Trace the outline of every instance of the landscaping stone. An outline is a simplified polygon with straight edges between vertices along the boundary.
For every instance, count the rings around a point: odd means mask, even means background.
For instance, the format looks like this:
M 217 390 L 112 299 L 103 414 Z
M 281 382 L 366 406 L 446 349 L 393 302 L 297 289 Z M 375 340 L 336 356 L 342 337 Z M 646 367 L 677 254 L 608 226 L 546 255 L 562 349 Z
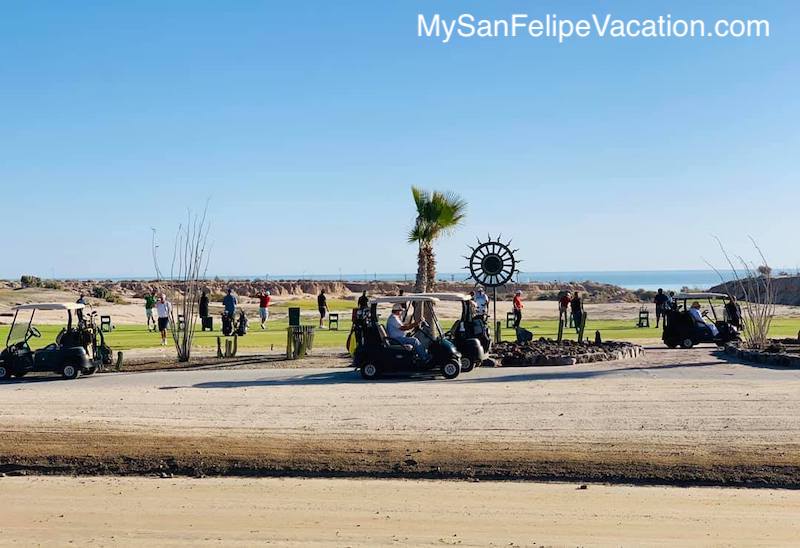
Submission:
M 599 345 L 591 342 L 581 342 L 566 340 L 560 342 L 549 339 L 541 338 L 537 340 L 523 343 L 509 342 L 502 342 L 495 345 L 492 351 L 492 355 L 500 366 L 551 366 L 570 365 L 633 358 L 642 355 L 644 351 L 643 347 L 632 343 L 612 341 L 603 342 Z

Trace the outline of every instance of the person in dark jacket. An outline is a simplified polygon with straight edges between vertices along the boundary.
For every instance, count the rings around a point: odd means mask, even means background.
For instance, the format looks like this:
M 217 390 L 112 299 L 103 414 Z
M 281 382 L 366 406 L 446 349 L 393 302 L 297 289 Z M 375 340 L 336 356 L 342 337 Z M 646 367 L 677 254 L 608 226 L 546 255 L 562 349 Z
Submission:
M 656 320 L 656 328 L 658 328 L 660 319 L 663 317 L 665 318 L 668 307 L 669 298 L 664 292 L 662 288 L 659 288 L 656 295 L 654 299 L 655 306 Z
M 735 297 L 731 295 L 729 302 L 725 304 L 725 312 L 728 323 L 740 330 L 742 326 L 742 315 L 741 308 Z
M 357 304 L 359 309 L 365 309 L 369 307 L 369 299 L 367 295 L 367 291 L 365 289 L 362 294 L 358 299 Z
M 201 319 L 207 318 L 209 315 L 209 298 L 206 290 L 203 290 L 201 296 L 199 300 L 199 315 Z
M 575 292 L 572 298 L 570 303 L 571 309 L 574 325 L 576 332 L 580 332 L 580 327 L 582 323 L 583 313 L 582 299 L 579 292 Z
M 327 299 L 323 288 L 317 298 L 318 304 L 318 310 L 320 315 L 319 324 L 319 328 L 322 329 L 324 320 L 328 312 Z

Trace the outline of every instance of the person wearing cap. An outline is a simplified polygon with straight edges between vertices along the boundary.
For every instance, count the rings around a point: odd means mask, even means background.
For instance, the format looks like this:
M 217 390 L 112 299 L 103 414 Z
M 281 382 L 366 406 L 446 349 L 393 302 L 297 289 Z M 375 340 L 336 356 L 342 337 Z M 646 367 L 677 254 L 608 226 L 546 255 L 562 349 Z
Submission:
M 401 344 L 407 344 L 412 346 L 419 357 L 424 361 L 428 361 L 429 357 L 427 351 L 418 339 L 408 336 L 407 332 L 419 326 L 419 322 L 410 322 L 406 324 L 402 323 L 401 317 L 405 310 L 401 303 L 395 303 L 392 308 L 392 312 L 387 321 L 386 328 L 387 336 Z
M 477 286 L 475 295 L 473 299 L 475 303 L 476 311 L 477 315 L 486 315 L 488 312 L 489 303 L 489 299 L 482 286 Z
M 689 311 L 688 311 L 690 316 L 694 321 L 697 326 L 704 328 L 709 329 L 713 336 L 716 337 L 719 335 L 719 331 L 716 326 L 711 321 L 707 321 L 703 313 L 701 313 L 701 306 L 699 301 L 693 302 Z
M 513 299 L 512 303 L 514 318 L 514 329 L 519 329 L 521 321 L 522 315 L 522 311 L 523 305 L 521 297 L 522 293 L 521 290 L 517 290 Z
M 259 308 L 261 323 L 261 330 L 265 329 L 265 323 L 267 322 L 269 315 L 269 307 L 271 299 L 269 291 L 262 290 L 259 297 Z

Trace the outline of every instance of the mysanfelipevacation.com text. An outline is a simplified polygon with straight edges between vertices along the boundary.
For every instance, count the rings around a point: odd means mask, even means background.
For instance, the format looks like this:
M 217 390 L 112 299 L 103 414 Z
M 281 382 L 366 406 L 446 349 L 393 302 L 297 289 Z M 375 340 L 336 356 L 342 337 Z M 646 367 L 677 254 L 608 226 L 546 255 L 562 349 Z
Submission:
M 547 14 L 538 18 L 524 13 L 516 13 L 503 18 L 480 18 L 470 13 L 463 13 L 455 17 L 443 17 L 440 13 L 426 14 L 419 13 L 417 17 L 417 37 L 439 41 L 445 45 L 457 40 L 522 38 L 555 40 L 560 43 L 575 39 L 599 38 L 620 39 L 682 39 L 719 38 L 723 39 L 766 38 L 770 37 L 770 22 L 765 19 L 718 19 L 711 21 L 681 18 L 666 14 L 651 18 L 617 18 L 610 14 L 593 14 L 585 19 L 561 18 L 556 14 Z

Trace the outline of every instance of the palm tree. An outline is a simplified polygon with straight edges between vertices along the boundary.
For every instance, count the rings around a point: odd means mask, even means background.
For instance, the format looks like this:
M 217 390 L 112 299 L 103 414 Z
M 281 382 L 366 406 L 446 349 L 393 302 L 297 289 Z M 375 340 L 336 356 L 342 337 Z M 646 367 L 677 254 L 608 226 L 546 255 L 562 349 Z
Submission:
M 462 198 L 451 192 L 429 192 L 418 187 L 412 186 L 412 195 L 416 205 L 417 213 L 414 226 L 411 230 L 408 237 L 409 243 L 418 243 L 418 264 L 415 287 L 415 291 L 420 292 L 433 291 L 436 279 L 436 266 L 433 242 L 441 236 L 453 231 L 464 219 L 467 204 Z

